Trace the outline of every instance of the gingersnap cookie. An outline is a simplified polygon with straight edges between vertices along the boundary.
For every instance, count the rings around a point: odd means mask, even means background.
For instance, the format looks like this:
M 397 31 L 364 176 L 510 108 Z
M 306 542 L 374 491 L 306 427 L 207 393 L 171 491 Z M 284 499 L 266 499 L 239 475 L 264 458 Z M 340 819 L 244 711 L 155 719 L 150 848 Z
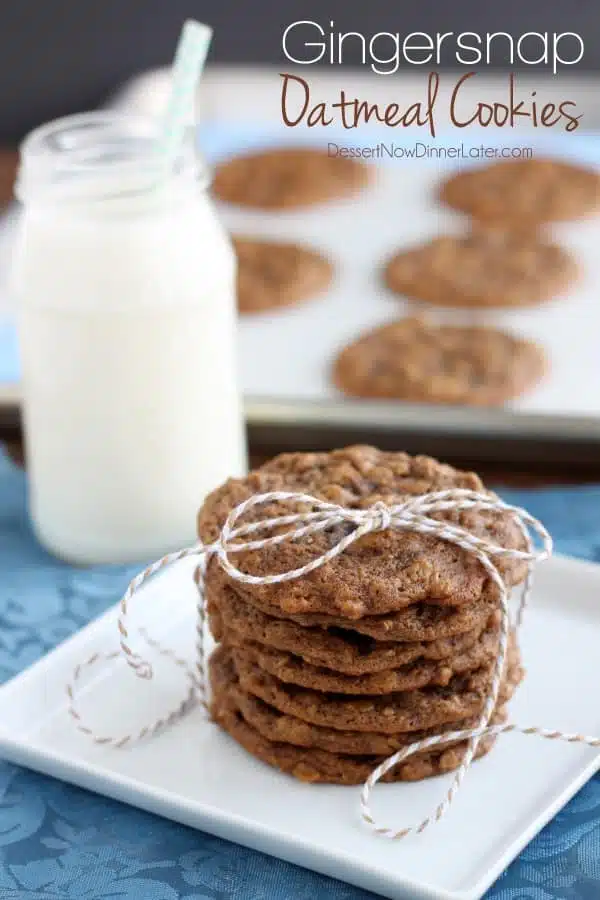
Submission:
M 330 752 L 357 755 L 376 755 L 387 756 L 415 742 L 440 733 L 475 728 L 479 719 L 474 717 L 432 729 L 392 734 L 364 732 L 342 731 L 311 724 L 295 717 L 282 713 L 258 698 L 242 691 L 230 660 L 221 655 L 211 663 L 211 683 L 213 702 L 217 707 L 230 704 L 238 711 L 247 723 L 270 742 L 289 743 L 295 746 L 326 750 Z M 506 721 L 506 706 L 501 706 L 494 715 L 494 722 Z M 450 741 L 443 749 L 448 749 L 453 745 Z
M 356 755 L 380 755 L 385 757 L 418 741 L 446 732 L 475 728 L 478 723 L 477 717 L 433 729 L 388 735 L 364 732 L 345 732 L 313 725 L 279 712 L 262 701 L 234 687 L 229 694 L 216 699 L 217 704 L 231 703 L 250 726 L 271 742 L 287 743 L 295 746 L 326 750 L 333 753 Z M 503 706 L 501 710 L 493 716 L 493 723 L 506 722 L 507 714 Z M 447 750 L 461 741 L 450 741 L 444 746 Z
M 209 562 L 206 575 L 207 588 L 216 592 L 227 583 L 239 596 L 268 613 L 285 618 L 308 614 L 322 614 L 352 621 L 406 609 L 415 604 L 472 608 L 489 582 L 487 572 L 473 555 L 431 534 L 389 529 L 365 535 L 332 560 L 298 579 L 276 584 L 251 585 L 239 583 L 224 573 L 215 557 Z M 392 505 L 429 492 L 453 488 L 471 489 L 492 497 L 476 474 L 461 472 L 425 456 L 411 457 L 406 453 L 380 451 L 372 447 L 358 446 L 326 453 L 284 453 L 242 479 L 231 479 L 209 495 L 198 515 L 198 531 L 202 541 L 213 542 L 230 512 L 240 503 L 257 494 L 274 491 L 301 492 L 351 508 L 367 508 L 379 501 Z M 289 571 L 313 561 L 349 532 L 350 525 L 341 521 L 326 531 L 313 533 L 309 538 L 234 553 L 239 570 L 258 576 Z M 508 548 L 526 549 L 523 536 L 511 514 L 470 509 L 430 513 L 437 519 L 457 524 L 476 535 Z M 251 508 L 238 524 L 298 512 L 298 504 L 272 502 Z M 526 574 L 523 562 L 502 558 L 496 562 L 508 585 L 518 583 Z M 417 628 L 414 640 L 431 639 L 444 635 L 420 636 Z M 450 633 L 456 634 L 476 626 L 475 622 Z
M 380 672 L 420 661 L 439 661 L 465 652 L 479 640 L 483 628 L 476 627 L 464 633 L 429 641 L 397 642 L 376 640 L 355 630 L 338 626 L 324 627 L 304 627 L 293 622 L 269 616 L 243 601 L 226 585 L 217 597 L 212 593 L 208 605 L 208 618 L 211 631 L 216 641 L 222 641 L 226 634 L 234 633 L 273 648 L 291 653 L 316 666 L 322 666 L 347 675 L 357 676 Z M 497 624 L 492 617 L 491 625 Z
M 593 170 L 552 159 L 501 160 L 486 166 L 459 172 L 444 182 L 440 189 L 440 199 L 451 207 L 469 214 L 477 220 L 516 226 L 521 230 L 525 227 L 533 228 L 547 222 L 578 219 L 596 212 L 600 207 L 600 174 Z
M 16 178 L 19 160 L 19 155 L 16 150 L 4 149 L 0 149 L 0 211 L 11 203 L 14 197 L 14 186 Z
M 409 691 L 431 686 L 447 686 L 454 676 L 476 671 L 497 657 L 500 631 L 497 627 L 486 630 L 479 641 L 463 653 L 440 661 L 421 661 L 375 673 L 352 676 L 346 675 L 325 667 L 312 665 L 298 656 L 254 642 L 235 632 L 226 632 L 225 643 L 229 646 L 235 648 L 248 664 L 272 675 L 282 682 L 325 692 L 356 695 L 380 695 L 403 691 Z
M 333 275 L 333 269 L 329 261 L 316 252 L 292 243 L 281 243 L 237 236 L 232 238 L 233 246 L 238 260 L 237 283 L 238 310 L 243 314 L 257 313 L 265 310 L 292 305 L 309 299 L 329 286 Z
M 491 230 L 480 230 L 465 236 L 449 236 L 439 237 L 419 247 L 399 252 L 392 257 L 385 268 L 385 280 L 390 290 L 407 297 L 439 306 L 479 308 L 498 307 L 526 307 L 544 302 L 562 292 L 578 277 L 578 266 L 569 253 L 561 247 L 532 236 L 518 236 L 507 231 Z
M 437 325 L 415 318 L 404 318 L 379 327 L 361 336 L 341 351 L 334 363 L 332 377 L 339 390 L 352 397 L 403 400 L 412 402 L 477 406 L 497 406 L 517 397 L 533 387 L 540 381 L 547 368 L 544 352 L 537 344 L 492 327 Z
M 331 156 L 324 150 L 304 147 L 298 148 L 284 148 L 266 150 L 235 157 L 217 166 L 213 183 L 213 192 L 218 199 L 238 205 L 268 210 L 294 209 L 337 200 L 354 194 L 369 182 L 370 170 L 365 164 L 357 160 Z
M 454 676 L 445 687 L 435 687 L 394 693 L 382 696 L 358 697 L 325 693 L 284 683 L 257 667 L 241 650 L 223 645 L 220 649 L 231 657 L 241 688 L 282 712 L 310 723 L 343 731 L 358 731 L 388 733 L 428 729 L 481 714 L 492 680 L 495 662 L 491 662 L 472 673 Z M 508 670 L 502 689 L 501 704 L 508 701 L 523 676 L 516 648 L 513 644 L 509 655 Z
M 270 742 L 248 724 L 238 710 L 227 704 L 213 708 L 212 715 L 216 722 L 248 752 L 263 762 L 304 782 L 349 785 L 362 784 L 377 766 L 384 761 L 385 757 L 353 756 L 340 755 L 321 750 L 300 748 L 290 744 Z M 415 755 L 386 773 L 380 781 L 386 782 L 415 781 L 454 771 L 463 761 L 467 748 L 466 741 L 447 749 Z M 492 736 L 481 739 L 474 758 L 479 759 L 491 749 L 495 741 Z
M 272 606 L 249 594 L 235 591 L 237 597 L 245 604 L 256 607 L 260 611 L 293 623 L 304 628 L 341 629 L 345 632 L 350 631 L 372 638 L 378 642 L 426 642 L 444 640 L 463 635 L 475 629 L 481 632 L 492 616 L 499 623 L 500 613 L 497 587 L 492 583 L 487 583 L 482 596 L 471 604 L 458 607 L 442 606 L 429 603 L 415 603 L 401 611 L 382 615 L 371 615 L 351 620 L 338 616 L 323 614 L 291 614 L 273 610 Z M 221 593 L 212 585 L 206 585 L 207 603 L 211 606 L 218 606 Z
M 304 782 L 351 785 L 363 783 L 385 757 L 349 756 L 334 754 L 323 750 L 300 748 L 290 744 L 270 742 L 246 722 L 240 712 L 231 703 L 213 704 L 212 715 L 217 724 L 248 752 L 263 762 Z M 463 760 L 467 749 L 466 741 L 447 749 L 425 752 L 413 756 L 386 773 L 380 781 L 386 782 L 415 781 L 450 772 L 458 768 Z M 474 758 L 480 758 L 491 749 L 495 741 L 495 737 L 486 737 L 481 740 Z

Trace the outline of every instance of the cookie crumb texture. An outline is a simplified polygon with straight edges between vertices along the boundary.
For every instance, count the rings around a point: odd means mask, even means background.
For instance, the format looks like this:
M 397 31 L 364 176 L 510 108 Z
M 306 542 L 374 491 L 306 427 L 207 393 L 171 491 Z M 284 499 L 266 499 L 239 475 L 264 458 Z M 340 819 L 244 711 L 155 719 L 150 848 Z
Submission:
M 542 303 L 551 299 L 562 292 L 575 281 L 578 275 L 578 266 L 570 254 L 559 246 L 528 236 L 492 229 L 478 231 L 465 236 L 439 237 L 419 247 L 395 254 L 387 264 L 384 277 L 387 285 L 394 292 L 409 298 L 444 307 L 491 308 L 525 307 Z
M 536 158 L 524 160 L 500 161 L 484 167 L 479 167 L 460 172 L 443 183 L 440 189 L 440 199 L 448 205 L 484 222 L 501 223 L 520 230 L 526 227 L 534 228 L 546 222 L 575 220 L 596 213 L 600 208 L 600 173 L 557 160 Z
M 309 299 L 328 288 L 333 278 L 333 268 L 329 261 L 317 252 L 293 243 L 282 243 L 235 236 L 232 240 L 238 263 L 237 284 L 238 310 L 243 314 L 257 313 L 274 308 L 290 306 Z
M 233 157 L 217 166 L 213 183 L 213 192 L 218 199 L 233 204 L 267 210 L 281 210 L 305 207 L 333 201 L 353 195 L 369 183 L 371 174 L 369 167 L 357 160 L 330 156 L 324 150 L 307 148 L 283 148 Z
M 537 344 L 492 327 L 435 325 L 415 317 L 401 319 L 379 327 L 361 336 L 341 351 L 334 363 L 332 377 L 337 388 L 352 397 L 404 400 L 412 402 L 493 407 L 518 397 L 539 383 L 548 368 L 545 353 Z

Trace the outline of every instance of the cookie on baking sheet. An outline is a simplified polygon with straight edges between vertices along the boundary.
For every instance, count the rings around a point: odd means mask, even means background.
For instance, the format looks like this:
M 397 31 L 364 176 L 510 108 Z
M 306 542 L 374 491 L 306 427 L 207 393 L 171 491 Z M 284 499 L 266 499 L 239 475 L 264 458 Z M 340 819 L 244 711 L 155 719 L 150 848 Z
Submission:
M 330 285 L 333 275 L 333 267 L 327 259 L 317 252 L 293 243 L 283 243 L 238 236 L 233 236 L 232 241 L 238 262 L 237 277 L 237 294 L 238 310 L 243 314 L 256 313 L 275 308 L 292 305 L 311 298 L 324 290 Z
M 447 686 L 454 676 L 475 671 L 496 658 L 499 645 L 500 628 L 496 626 L 486 630 L 478 642 L 466 651 L 440 661 L 421 661 L 375 673 L 350 676 L 322 666 L 314 666 L 296 655 L 248 640 L 244 635 L 229 631 L 225 634 L 225 643 L 239 651 L 246 661 L 283 682 L 325 692 L 358 695 L 379 695 L 402 691 L 410 691 L 432 686 Z
M 19 159 L 18 151 L 7 149 L 0 149 L 0 211 L 11 203 L 14 198 L 14 186 L 17 174 Z
M 304 614 L 275 611 L 272 605 L 249 593 L 235 592 L 239 599 L 265 613 L 278 616 L 303 628 L 341 629 L 346 634 L 350 631 L 371 638 L 378 642 L 420 642 L 443 641 L 477 630 L 479 635 L 493 616 L 497 623 L 499 618 L 498 594 L 495 585 L 488 581 L 480 598 L 467 605 L 457 607 L 436 605 L 429 603 L 415 603 L 400 611 L 379 615 L 366 615 L 358 619 L 347 619 L 340 616 L 315 613 Z M 218 607 L 222 593 L 207 583 L 206 597 L 209 605 Z
M 542 223 L 579 219 L 600 210 L 600 172 L 553 159 L 529 159 L 497 161 L 489 165 L 461 171 L 447 179 L 440 187 L 440 199 L 451 207 L 469 214 L 479 221 L 505 224 L 520 229 L 527 227 L 534 228 Z
M 359 160 L 331 156 L 324 150 L 305 147 L 283 148 L 266 150 L 234 157 L 217 166 L 213 183 L 213 192 L 218 199 L 238 205 L 269 210 L 293 209 L 337 200 L 353 194 L 365 186 L 370 179 L 371 169 Z
M 578 265 L 567 251 L 556 245 L 531 236 L 519 236 L 506 231 L 481 229 L 465 236 L 449 236 L 439 237 L 421 246 L 396 253 L 389 261 L 385 269 L 385 280 L 390 290 L 407 297 L 439 306 L 476 308 L 526 307 L 547 301 L 564 291 L 578 276 Z
M 417 731 L 455 722 L 481 714 L 492 682 L 495 659 L 474 672 L 454 676 L 445 687 L 434 687 L 379 696 L 359 697 L 331 694 L 287 684 L 259 668 L 242 650 L 222 645 L 222 651 L 231 657 L 241 688 L 282 712 L 310 723 L 343 731 L 379 732 L 388 734 L 403 731 Z M 507 665 L 508 673 L 503 683 L 499 704 L 505 704 L 512 695 L 523 675 L 516 646 L 513 642 L 509 652 Z
M 537 384 L 547 369 L 545 353 L 537 344 L 496 328 L 484 326 L 437 325 L 420 319 L 407 317 L 379 327 L 361 336 L 341 351 L 334 363 L 332 377 L 336 386 L 347 395 L 355 397 L 405 400 L 413 402 L 478 406 L 496 406 L 519 396 Z
M 232 664 L 225 651 L 220 651 L 211 662 L 211 687 L 214 700 L 218 706 L 226 702 L 232 702 L 248 724 L 269 741 L 288 743 L 296 746 L 320 749 L 335 753 L 359 755 L 388 755 L 418 740 L 450 730 L 461 730 L 475 727 L 479 721 L 477 716 L 435 728 L 417 731 L 388 734 L 373 732 L 342 731 L 312 724 L 295 717 L 282 713 L 262 700 L 242 690 Z M 502 705 L 495 714 L 494 721 L 506 721 L 506 708 Z
M 267 646 L 291 653 L 316 666 L 322 666 L 347 675 L 357 676 L 380 672 L 421 661 L 437 661 L 466 652 L 479 640 L 484 628 L 476 627 L 464 633 L 434 640 L 405 642 L 377 641 L 350 628 L 330 627 L 304 627 L 293 622 L 267 615 L 248 603 L 244 602 L 226 585 L 216 599 L 213 593 L 208 603 L 208 618 L 212 634 L 217 641 L 222 641 L 226 633 L 234 633 Z M 493 615 L 486 627 L 498 627 Z
M 323 565 L 297 579 L 275 584 L 240 584 L 225 573 L 214 556 L 207 565 L 206 590 L 217 594 L 224 583 L 267 613 L 285 617 L 316 613 L 351 621 L 407 609 L 414 603 L 469 608 L 480 599 L 490 577 L 474 555 L 433 535 L 402 530 L 386 529 L 367 534 Z M 214 541 L 231 510 L 252 496 L 272 491 L 299 492 L 352 508 L 367 508 L 379 501 L 391 504 L 429 492 L 458 487 L 486 493 L 479 476 L 457 470 L 428 457 L 380 451 L 373 447 L 357 446 L 326 453 L 291 453 L 278 456 L 244 478 L 231 479 L 207 497 L 198 516 L 198 533 L 204 542 Z M 292 541 L 236 552 L 236 565 L 244 572 L 259 576 L 287 571 L 304 566 L 329 550 L 334 542 L 347 534 L 349 525 L 341 523 L 325 531 L 312 533 L 310 540 Z M 509 513 L 466 509 L 432 514 L 507 548 L 525 549 L 524 538 L 513 517 Z M 298 510 L 298 505 L 273 501 L 258 507 L 251 507 L 243 521 L 272 518 Z M 509 586 L 519 582 L 525 575 L 525 565 L 520 561 L 501 559 L 497 562 Z M 431 639 L 421 635 L 407 640 Z

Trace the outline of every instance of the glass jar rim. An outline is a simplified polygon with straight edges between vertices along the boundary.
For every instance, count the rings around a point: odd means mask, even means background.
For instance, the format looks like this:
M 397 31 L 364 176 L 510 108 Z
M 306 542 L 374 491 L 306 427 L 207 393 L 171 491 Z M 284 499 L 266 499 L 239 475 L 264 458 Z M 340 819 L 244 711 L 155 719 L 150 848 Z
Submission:
M 170 175 L 193 173 L 195 180 L 205 187 L 208 183 L 207 171 L 197 154 L 193 132 L 191 142 L 189 133 L 171 169 L 165 166 L 165 160 L 159 150 L 160 122 L 152 118 L 116 110 L 99 110 L 66 116 L 50 121 L 36 128 L 25 137 L 20 146 L 21 159 L 15 192 L 22 201 L 35 189 L 66 178 L 93 176 L 100 181 L 118 176 L 139 181 L 141 187 L 154 185 L 159 181 L 168 182 Z

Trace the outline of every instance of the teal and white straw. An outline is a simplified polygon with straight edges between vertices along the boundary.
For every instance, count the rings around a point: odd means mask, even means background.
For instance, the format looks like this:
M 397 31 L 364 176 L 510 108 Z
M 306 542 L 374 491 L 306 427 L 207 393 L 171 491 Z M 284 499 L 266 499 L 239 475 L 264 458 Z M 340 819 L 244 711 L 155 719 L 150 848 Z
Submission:
M 173 168 L 177 157 L 181 149 L 194 108 L 197 85 L 204 67 L 212 39 L 212 30 L 209 26 L 189 19 L 183 26 L 173 63 L 173 73 L 170 99 L 165 112 L 158 142 L 158 149 L 167 170 Z

